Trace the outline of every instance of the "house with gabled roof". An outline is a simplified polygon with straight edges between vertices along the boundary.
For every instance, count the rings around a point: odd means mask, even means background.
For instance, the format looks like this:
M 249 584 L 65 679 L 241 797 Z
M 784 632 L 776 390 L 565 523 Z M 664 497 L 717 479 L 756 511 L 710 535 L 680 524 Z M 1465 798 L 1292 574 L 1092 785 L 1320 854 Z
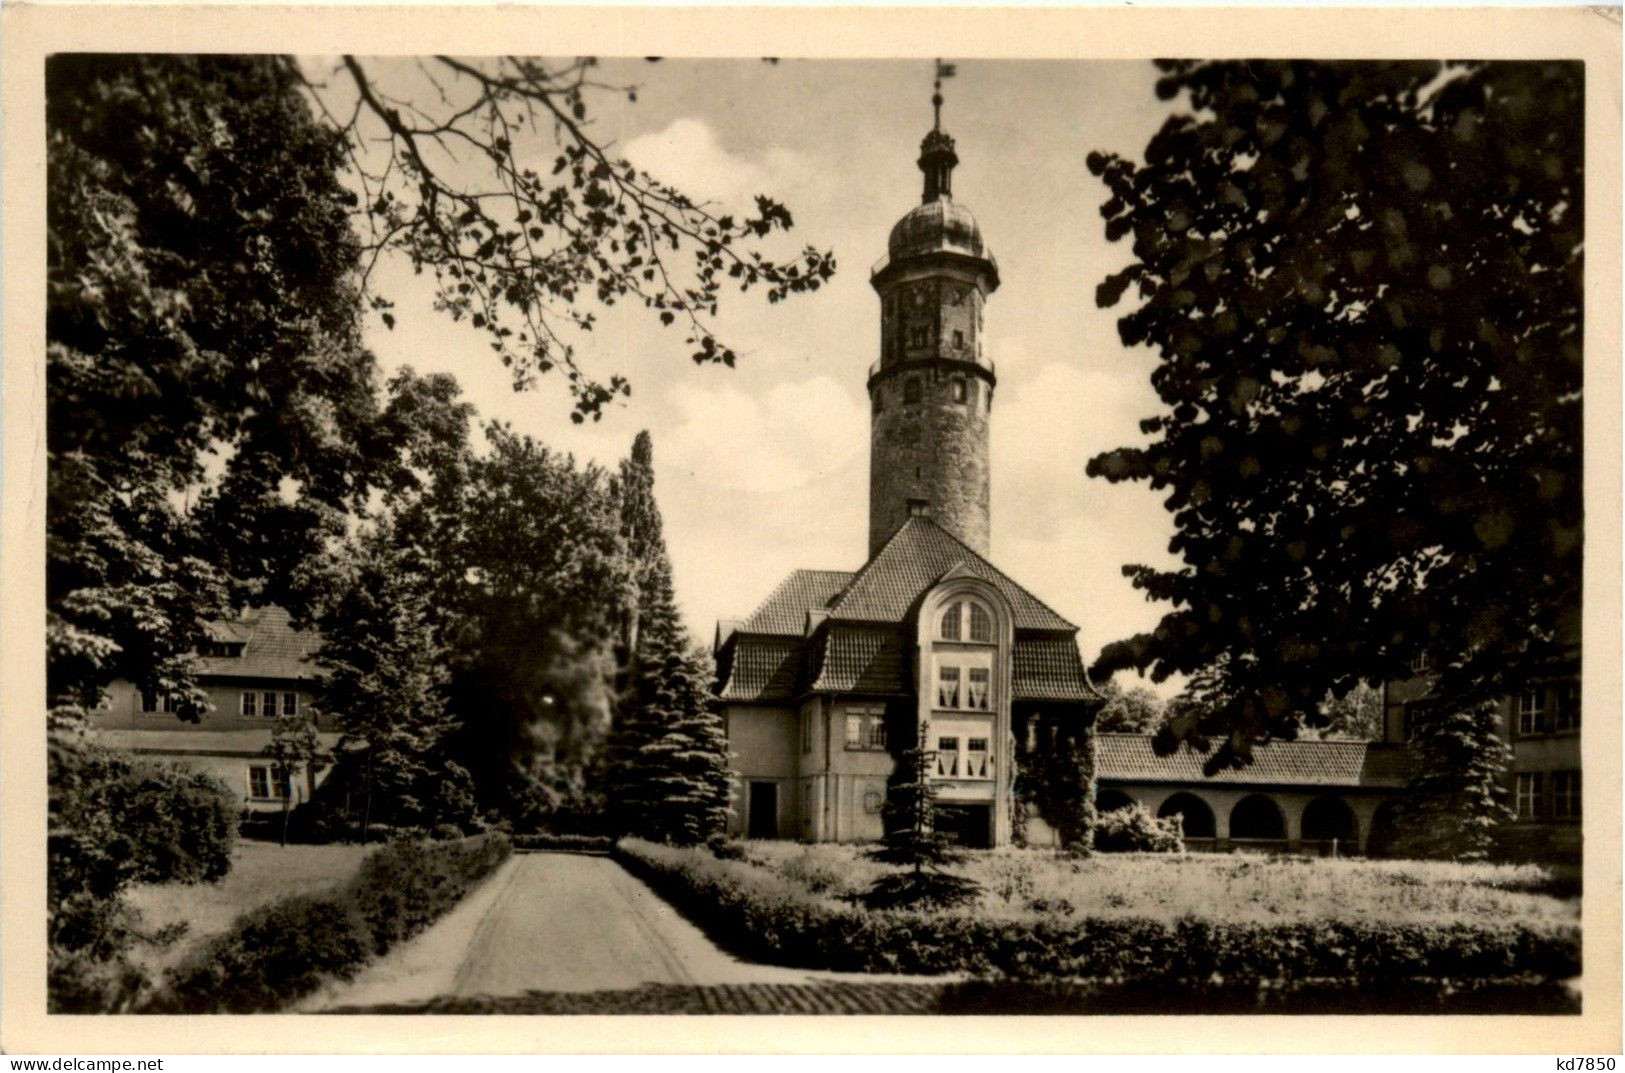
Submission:
M 279 780 L 264 752 L 279 716 L 310 712 L 318 670 L 313 659 L 322 639 L 315 631 L 294 629 L 288 611 L 271 605 L 205 624 L 204 638 L 194 656 L 198 681 L 207 696 L 207 708 L 183 719 L 176 699 L 144 690 L 122 678 L 110 684 L 103 705 L 92 712 L 91 723 L 102 745 L 147 758 L 175 762 L 211 775 L 239 800 L 245 812 L 275 811 L 308 799 L 325 772 L 305 770 L 286 782 Z M 340 736 L 330 716 L 318 722 L 318 736 L 325 750 L 332 752 Z
M 993 564 L 989 557 L 990 460 L 988 431 L 998 377 L 982 341 L 984 305 L 999 284 L 998 267 L 971 212 L 952 198 L 955 141 L 941 130 L 940 120 L 922 142 L 923 202 L 899 219 L 870 278 L 881 304 L 881 355 L 867 373 L 871 415 L 869 560 L 855 570 L 800 569 L 792 571 L 746 619 L 719 622 L 714 643 L 718 688 L 737 780 L 732 832 L 749 837 L 856 842 L 883 837 L 882 811 L 898 756 L 922 735 L 933 760 L 941 826 L 968 845 L 1047 844 L 1055 837 L 1042 818 L 1017 807 L 1017 762 L 1048 728 L 1091 720 L 1104 699 L 1089 682 L 1077 645 L 1078 628 Z M 1257 747 L 1250 767 L 1208 778 L 1189 747 L 1159 758 L 1144 735 L 1100 735 L 1096 769 L 1098 808 L 1140 803 L 1159 816 L 1180 815 L 1193 848 L 1306 848 L 1359 853 L 1383 806 L 1405 782 L 1403 746 L 1361 742 L 1273 742 Z

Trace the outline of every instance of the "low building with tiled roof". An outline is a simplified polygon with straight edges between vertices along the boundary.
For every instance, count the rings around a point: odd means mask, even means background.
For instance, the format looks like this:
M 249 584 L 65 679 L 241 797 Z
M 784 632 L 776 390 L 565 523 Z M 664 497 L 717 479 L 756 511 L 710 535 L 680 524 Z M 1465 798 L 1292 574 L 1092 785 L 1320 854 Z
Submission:
M 182 719 L 174 699 L 143 691 L 124 679 L 111 683 L 104 704 L 92 713 L 92 724 L 103 745 L 150 758 L 178 762 L 216 777 L 251 812 L 281 809 L 290 798 L 294 804 L 309 797 L 323 773 L 303 772 L 288 785 L 280 785 L 263 753 L 279 716 L 309 713 L 318 671 L 313 659 L 321 638 L 314 631 L 294 629 L 288 612 L 275 606 L 247 610 L 237 617 L 209 622 L 204 628 L 205 638 L 194 657 L 200 686 L 207 696 L 208 707 L 194 720 Z M 318 737 L 330 751 L 340 737 L 330 718 L 318 726 Z

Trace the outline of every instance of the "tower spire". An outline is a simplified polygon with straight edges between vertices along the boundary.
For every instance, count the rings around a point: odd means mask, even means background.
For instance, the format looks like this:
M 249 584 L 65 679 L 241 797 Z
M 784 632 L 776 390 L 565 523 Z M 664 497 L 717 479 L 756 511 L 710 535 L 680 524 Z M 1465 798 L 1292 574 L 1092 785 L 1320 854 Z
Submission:
M 918 164 L 925 176 L 923 202 L 931 202 L 940 197 L 951 197 L 951 172 L 958 161 L 955 153 L 953 139 L 941 129 L 941 109 L 943 102 L 941 90 L 943 80 L 955 76 L 956 66 L 936 59 L 932 101 L 934 113 L 934 126 L 922 142 Z

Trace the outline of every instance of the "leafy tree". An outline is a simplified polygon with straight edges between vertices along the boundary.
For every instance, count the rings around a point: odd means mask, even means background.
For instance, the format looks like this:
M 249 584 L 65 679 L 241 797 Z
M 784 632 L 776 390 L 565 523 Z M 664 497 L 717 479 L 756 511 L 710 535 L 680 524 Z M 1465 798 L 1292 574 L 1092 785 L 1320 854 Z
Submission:
M 922 906 L 947 907 L 969 901 L 978 895 L 981 887 L 974 881 L 943 870 L 964 860 L 964 853 L 936 829 L 937 816 L 936 791 L 930 777 L 935 765 L 935 751 L 928 748 L 927 727 L 921 726 L 915 747 L 903 751 L 884 806 L 885 840 L 866 854 L 871 859 L 901 867 L 906 870 L 881 876 L 862 897 L 871 908 Z
M 336 513 L 365 494 L 369 459 L 356 434 L 373 416 L 373 364 L 358 345 L 357 260 L 346 193 L 338 182 L 342 142 L 315 122 L 288 67 L 265 58 L 57 54 L 47 61 L 47 640 L 50 701 L 69 708 L 90 707 L 115 676 L 182 699 L 181 718 L 196 718 L 203 705 L 188 659 L 204 622 L 238 598 L 298 605 L 281 581 L 336 526 Z
M 1109 240 L 1133 236 L 1133 260 L 1098 287 L 1098 304 L 1115 305 L 1132 286 L 1142 301 L 1118 321 L 1123 344 L 1154 346 L 1161 359 L 1151 378 L 1164 407 L 1141 423 L 1151 442 L 1091 459 L 1091 476 L 1150 482 L 1173 512 L 1178 568 L 1125 567 L 1137 588 L 1173 606 L 1155 630 L 1105 647 L 1092 673 L 1148 668 L 1153 680 L 1206 673 L 1201 705 L 1175 728 L 1197 742 L 1220 736 L 1210 769 L 1245 762 L 1253 741 L 1290 733 L 1304 714 L 1362 682 L 1406 677 L 1408 661 L 1425 650 L 1444 668 L 1439 690 L 1465 711 L 1516 686 L 1577 636 L 1582 550 L 1581 453 L 1584 67 L 1576 62 L 1409 63 L 1165 62 L 1158 95 L 1188 101 L 1147 145 L 1144 164 L 1097 152 L 1087 162 L 1112 193 L 1102 208 Z
M 1499 718 L 1497 702 L 1489 699 L 1466 711 L 1446 703 L 1414 708 L 1410 746 L 1415 770 L 1397 814 L 1395 854 L 1402 856 L 1478 860 L 1490 855 L 1499 830 L 1514 817 L 1504 803 L 1504 776 L 1511 752 L 1498 736 Z
M 1340 697 L 1329 694 L 1325 697 L 1318 713 L 1324 724 L 1311 727 L 1310 732 L 1325 740 L 1379 740 L 1383 735 L 1383 703 L 1381 690 L 1361 682 L 1346 694 Z
M 453 744 L 457 758 L 474 776 L 484 808 L 503 807 L 536 794 L 540 784 L 553 783 L 568 793 L 582 786 L 584 773 L 607 737 L 614 699 L 616 612 L 624 605 L 629 569 L 619 534 L 619 497 L 614 482 L 600 466 L 579 467 L 573 460 L 496 424 L 485 429 L 491 451 L 470 464 L 457 562 L 456 624 L 453 628 L 451 704 L 462 720 Z
M 439 309 L 488 333 L 491 348 L 521 386 L 557 368 L 566 375 L 577 405 L 572 419 L 598 418 L 604 405 L 631 390 L 623 375 L 602 376 L 580 366 L 571 335 L 593 329 L 597 319 L 584 302 L 641 304 L 665 325 L 682 324 L 694 361 L 734 364 L 738 356 L 710 331 L 723 286 L 764 287 L 770 302 L 819 288 L 835 269 L 831 254 L 807 247 L 789 261 L 775 261 L 750 246 L 793 223 L 788 208 L 760 194 L 749 216 L 716 212 L 629 163 L 592 138 L 587 106 L 595 93 L 625 94 L 636 101 L 636 86 L 604 84 L 594 58 L 554 61 L 522 57 L 461 58 L 437 56 L 410 63 L 342 56 L 327 73 L 286 64 L 302 78 L 317 111 L 344 139 L 358 193 L 362 253 L 368 272 L 379 257 L 397 251 L 434 278 Z M 385 295 L 369 294 L 371 304 L 393 328 L 393 305 Z
M 1097 714 L 1095 724 L 1097 732 L 1145 734 L 1154 730 L 1163 722 L 1164 702 L 1151 688 L 1139 684 L 1126 691 L 1113 680 L 1108 680 L 1100 690 L 1106 697 L 1106 701 Z
M 1025 732 L 1018 737 L 1017 788 L 1018 819 L 1024 824 L 1029 808 L 1046 821 L 1056 833 L 1062 853 L 1073 856 L 1087 856 L 1092 852 L 1094 827 L 1097 815 L 1094 802 L 1095 788 L 1096 733 L 1093 712 L 1085 722 L 1070 712 L 1043 713 L 1029 712 L 1026 719 L 1037 721 L 1030 734 Z

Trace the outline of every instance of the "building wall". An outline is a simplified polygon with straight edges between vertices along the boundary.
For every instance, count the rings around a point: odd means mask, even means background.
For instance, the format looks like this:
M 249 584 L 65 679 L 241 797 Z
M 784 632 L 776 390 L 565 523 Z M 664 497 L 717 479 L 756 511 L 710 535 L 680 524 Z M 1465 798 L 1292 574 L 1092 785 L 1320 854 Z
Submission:
M 308 712 L 313 696 L 310 682 L 281 679 L 205 679 L 200 683 L 208 697 L 209 709 L 196 723 L 180 720 L 174 712 L 142 712 L 142 693 L 132 682 L 117 679 L 108 687 L 106 702 L 91 714 L 91 724 L 97 728 L 217 731 L 270 729 L 276 723 L 276 715 L 245 717 L 241 714 L 243 692 L 253 692 L 256 696 L 256 711 L 263 709 L 263 693 L 276 692 L 279 713 L 284 693 L 293 692 L 297 697 L 297 711 Z M 329 717 L 320 721 L 319 730 L 335 730 L 334 721 Z
M 773 782 L 777 787 L 777 828 L 780 837 L 794 837 L 800 812 L 800 711 L 793 705 L 728 704 L 722 708 L 735 780 L 735 791 L 729 834 L 741 835 L 750 830 L 750 782 Z
M 1260 795 L 1272 802 L 1281 814 L 1287 848 L 1296 848 L 1304 839 L 1303 815 L 1311 803 L 1322 798 L 1334 798 L 1347 805 L 1357 824 L 1358 845 L 1350 848 L 1354 852 L 1364 852 L 1376 811 L 1393 792 L 1341 787 L 1282 789 L 1269 786 L 1206 785 L 1178 783 L 1151 783 L 1102 781 L 1097 792 L 1097 798 L 1112 792 L 1123 794 L 1156 815 L 1168 799 L 1179 793 L 1189 793 L 1201 799 L 1213 813 L 1216 847 L 1204 845 L 1195 848 L 1248 848 L 1243 844 L 1232 843 L 1231 817 L 1237 805 L 1246 798 Z
M 110 684 L 103 706 L 92 711 L 90 721 L 106 746 L 153 761 L 173 763 L 215 778 L 247 811 L 273 811 L 283 809 L 286 799 L 277 793 L 270 764 L 262 752 L 270 742 L 277 716 L 243 718 L 241 696 L 245 690 L 256 694 L 256 710 L 263 708 L 263 693 L 275 692 L 280 713 L 285 692 L 297 695 L 297 711 L 308 712 L 312 697 L 310 682 L 284 679 L 205 679 L 202 683 L 210 707 L 197 722 L 183 721 L 176 713 L 163 711 L 143 712 L 141 693 L 133 683 L 119 679 Z M 330 771 L 324 767 L 313 773 L 298 771 L 290 786 L 292 804 L 304 802 Z M 329 717 L 318 722 L 325 748 L 333 748 L 337 738 L 335 721 Z M 253 778 L 255 768 L 264 769 L 264 782 Z

